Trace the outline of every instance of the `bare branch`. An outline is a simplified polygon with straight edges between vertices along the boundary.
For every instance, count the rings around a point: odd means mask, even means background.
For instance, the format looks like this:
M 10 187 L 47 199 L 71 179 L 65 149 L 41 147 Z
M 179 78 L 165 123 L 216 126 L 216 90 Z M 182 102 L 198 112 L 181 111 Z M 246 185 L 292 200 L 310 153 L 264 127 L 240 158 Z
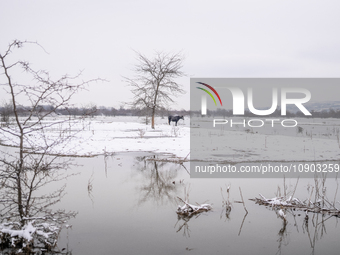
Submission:
M 32 43 L 39 46 L 46 52 L 40 44 L 34 42 L 14 40 L 3 54 L 0 53 L 0 75 L 4 77 L 5 83 L 1 84 L 3 91 L 10 96 L 10 114 L 14 115 L 14 122 L 10 121 L 0 128 L 1 139 L 5 139 L 10 145 L 14 145 L 19 153 L 0 152 L 0 183 L 1 201 L 0 212 L 1 216 L 0 225 L 5 221 L 13 222 L 9 229 L 20 229 L 29 223 L 34 225 L 39 231 L 43 231 L 42 226 L 50 222 L 54 224 L 60 224 L 57 229 L 61 230 L 61 225 L 74 214 L 61 211 L 53 214 L 49 207 L 59 202 L 64 193 L 65 187 L 61 187 L 48 194 L 41 194 L 38 190 L 49 183 L 61 180 L 69 176 L 65 171 L 72 163 L 70 159 L 61 159 L 61 152 L 69 141 L 76 136 L 78 132 L 70 132 L 66 129 L 65 124 L 69 127 L 75 124 L 76 117 L 54 121 L 49 121 L 45 119 L 58 111 L 56 110 L 65 109 L 71 106 L 71 98 L 78 92 L 83 89 L 90 83 L 104 80 L 98 79 L 84 81 L 80 80 L 81 73 L 73 77 L 66 75 L 54 81 L 46 71 L 32 69 L 29 63 L 21 60 L 10 63 L 8 56 L 16 49 L 21 48 L 26 44 Z M 58 239 L 58 233 L 49 234 L 48 240 L 50 247 L 55 247 Z M 49 132 L 53 126 L 60 126 L 59 136 L 52 136 Z M 24 71 L 20 77 L 13 75 L 18 68 Z M 22 100 L 29 102 L 29 106 L 23 107 Z M 43 105 L 52 106 L 46 110 L 43 110 Z M 18 79 L 27 81 L 27 83 L 19 82 Z M 25 240 L 21 240 L 22 245 L 25 245 Z

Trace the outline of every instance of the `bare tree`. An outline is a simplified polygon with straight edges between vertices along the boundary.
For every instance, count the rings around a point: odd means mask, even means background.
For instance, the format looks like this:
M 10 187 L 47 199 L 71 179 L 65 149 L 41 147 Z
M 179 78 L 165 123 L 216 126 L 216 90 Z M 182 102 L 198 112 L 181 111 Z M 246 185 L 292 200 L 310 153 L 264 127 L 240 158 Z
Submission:
M 98 79 L 87 81 L 78 81 L 79 75 L 72 77 L 66 75 L 54 81 L 47 71 L 35 71 L 27 61 L 13 60 L 12 53 L 30 43 L 14 40 L 4 53 L 0 53 L 0 72 L 3 90 L 9 97 L 14 120 L 8 125 L 0 127 L 0 134 L 2 142 L 15 147 L 14 151 L 0 150 L 0 188 L 3 200 L 0 206 L 4 206 L 0 211 L 3 216 L 5 213 L 16 216 L 19 220 L 21 227 L 25 228 L 32 217 L 49 218 L 47 207 L 58 202 L 63 188 L 49 194 L 35 196 L 38 189 L 47 184 L 64 178 L 62 171 L 67 169 L 70 165 L 70 160 L 66 158 L 60 158 L 61 154 L 65 152 L 65 145 L 75 136 L 75 132 L 71 132 L 71 125 L 77 122 L 70 117 L 65 118 L 59 117 L 52 120 L 46 117 L 56 117 L 58 110 L 71 108 L 71 97 L 80 90 L 84 89 L 87 84 Z M 20 77 L 14 76 L 20 71 Z M 53 107 L 43 107 L 48 105 Z
M 128 84 L 128 85 L 132 87 L 132 92 L 134 95 L 132 105 L 136 107 L 146 107 L 150 109 L 152 118 L 151 126 L 154 130 L 154 119 L 156 110 L 160 109 L 170 103 L 174 102 L 173 97 L 181 93 L 185 93 L 180 84 L 179 84 L 174 80 L 185 75 L 181 70 L 183 59 L 182 55 L 178 53 L 174 54 L 169 54 L 161 52 L 156 52 L 155 58 L 151 59 L 136 51 L 138 63 L 134 67 L 135 76 L 131 78 L 124 77 Z

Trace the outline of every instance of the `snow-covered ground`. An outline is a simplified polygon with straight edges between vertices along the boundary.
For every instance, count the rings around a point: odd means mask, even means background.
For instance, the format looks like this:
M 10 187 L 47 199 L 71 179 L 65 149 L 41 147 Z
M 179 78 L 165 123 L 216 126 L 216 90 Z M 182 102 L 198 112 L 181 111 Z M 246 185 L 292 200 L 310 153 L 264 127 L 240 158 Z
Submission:
M 98 118 L 90 120 L 89 130 L 79 133 L 77 142 L 81 144 L 80 148 L 75 151 L 78 155 L 101 154 L 105 152 L 109 153 L 114 152 L 143 151 L 147 151 L 159 153 L 169 153 L 181 158 L 186 157 L 190 151 L 190 132 L 189 127 L 184 125 L 182 119 L 178 124 L 178 126 L 174 126 L 174 123 L 168 126 L 167 119 L 156 118 L 155 129 L 152 129 L 150 124 L 141 123 L 145 120 L 144 118 L 128 117 L 116 117 L 114 118 Z
M 186 118 L 178 122 L 178 126 L 173 122 L 169 125 L 166 118 L 159 117 L 155 118 L 155 129 L 152 129 L 150 124 L 145 125 L 145 118 L 141 118 L 128 116 L 124 117 L 105 117 L 98 116 L 72 123 L 70 128 L 66 123 L 47 128 L 45 133 L 47 138 L 51 141 L 59 138 L 61 130 L 70 130 L 70 133 L 74 133 L 75 137 L 66 144 L 62 144 L 55 146 L 51 152 L 61 152 L 68 155 L 87 156 L 109 153 L 121 152 L 144 151 L 160 153 L 168 153 L 180 158 L 184 158 L 190 153 L 190 135 L 189 126 L 190 120 Z M 15 142 L 11 140 L 12 136 L 1 131 L 0 138 L 2 144 L 15 145 Z M 47 118 L 46 123 L 58 122 L 63 117 Z M 38 143 L 39 137 L 33 133 L 28 137 L 32 140 L 35 139 L 34 143 Z
M 231 128 L 222 125 L 217 128 L 213 128 L 209 119 L 203 118 L 193 124 L 190 132 L 190 118 L 186 116 L 184 121 L 180 120 L 177 127 L 173 122 L 169 126 L 166 118 L 156 117 L 155 122 L 155 129 L 151 129 L 150 124 L 145 125 L 145 118 L 128 116 L 120 117 L 113 117 L 97 116 L 69 124 L 58 124 L 46 129 L 43 137 L 50 141 L 59 140 L 63 129 L 66 133 L 62 135 L 74 134 L 74 138 L 66 143 L 55 146 L 49 153 L 57 152 L 67 155 L 88 156 L 108 153 L 141 151 L 168 154 L 168 158 L 174 157 L 194 160 L 239 162 L 260 161 L 304 161 L 327 160 L 340 160 L 340 143 L 339 139 L 340 127 L 340 119 L 304 119 L 298 120 L 303 132 L 298 132 L 297 127 L 282 129 L 282 127 L 256 129 L 239 127 Z M 2 144 L 15 145 L 15 141 L 11 140 L 12 136 L 1 131 L 0 140 Z M 40 137 L 32 133 L 27 138 L 39 145 Z M 45 119 L 46 123 L 58 122 L 62 116 Z M 320 124 L 314 125 L 315 120 Z

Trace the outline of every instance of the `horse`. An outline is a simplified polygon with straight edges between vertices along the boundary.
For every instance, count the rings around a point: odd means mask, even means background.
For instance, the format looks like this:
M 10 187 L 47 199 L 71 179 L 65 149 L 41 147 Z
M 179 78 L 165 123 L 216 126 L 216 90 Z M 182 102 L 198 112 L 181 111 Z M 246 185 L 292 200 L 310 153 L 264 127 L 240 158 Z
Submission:
M 176 122 L 176 126 L 177 126 L 177 122 L 181 119 L 185 120 L 184 119 L 184 117 L 182 116 L 168 116 L 168 122 L 170 126 L 171 121 Z

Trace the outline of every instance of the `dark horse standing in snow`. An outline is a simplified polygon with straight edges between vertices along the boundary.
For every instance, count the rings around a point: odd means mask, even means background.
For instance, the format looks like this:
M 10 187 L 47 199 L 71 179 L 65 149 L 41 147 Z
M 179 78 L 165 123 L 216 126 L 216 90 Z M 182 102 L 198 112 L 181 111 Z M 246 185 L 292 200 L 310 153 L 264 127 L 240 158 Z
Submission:
M 184 120 L 184 117 L 182 116 L 168 116 L 168 122 L 170 126 L 171 121 L 176 122 L 176 127 L 177 125 L 177 123 L 180 119 Z

